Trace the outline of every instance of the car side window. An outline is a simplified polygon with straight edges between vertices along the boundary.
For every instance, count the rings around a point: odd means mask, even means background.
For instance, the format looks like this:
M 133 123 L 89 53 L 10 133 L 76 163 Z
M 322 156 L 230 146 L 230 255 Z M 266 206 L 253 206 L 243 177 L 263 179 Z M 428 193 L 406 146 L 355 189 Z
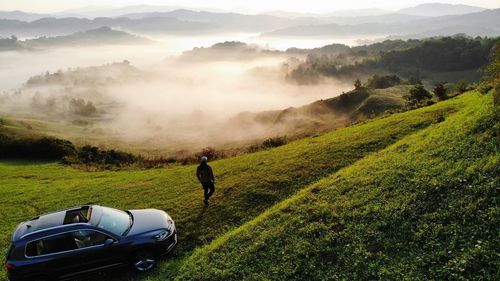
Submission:
M 79 231 L 72 232 L 72 234 L 73 238 L 79 249 L 80 248 L 84 248 L 94 246 L 103 245 L 105 242 L 109 237 L 101 232 L 89 230 L 81 230 Z
M 26 256 L 30 257 L 34 257 L 42 254 L 43 250 L 43 244 L 41 240 L 36 240 L 38 241 L 33 241 L 28 243 L 26 246 Z
M 51 254 L 77 249 L 77 245 L 75 241 L 68 233 L 52 236 L 30 242 L 26 246 L 26 256 L 34 257 L 42 255 Z

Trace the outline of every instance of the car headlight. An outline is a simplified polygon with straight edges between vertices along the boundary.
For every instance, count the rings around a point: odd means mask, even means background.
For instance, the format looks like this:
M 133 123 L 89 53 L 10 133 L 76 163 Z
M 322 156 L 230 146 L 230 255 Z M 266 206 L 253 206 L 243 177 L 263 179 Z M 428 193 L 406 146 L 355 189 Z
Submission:
M 154 236 L 154 238 L 158 241 L 163 241 L 165 240 L 170 236 L 171 232 L 170 230 L 165 230 L 160 233 Z

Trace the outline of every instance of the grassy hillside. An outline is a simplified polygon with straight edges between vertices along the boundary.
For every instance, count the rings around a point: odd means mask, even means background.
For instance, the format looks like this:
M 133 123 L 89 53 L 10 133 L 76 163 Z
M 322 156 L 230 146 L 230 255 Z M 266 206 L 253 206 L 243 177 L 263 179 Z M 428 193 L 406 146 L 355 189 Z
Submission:
M 500 170 L 500 115 L 499 108 L 493 106 L 491 96 L 471 92 L 454 99 L 423 109 L 404 114 L 407 119 L 431 109 L 460 106 L 460 110 L 439 123 L 423 128 L 416 133 L 405 137 L 382 151 L 372 154 L 308 187 L 289 199 L 278 204 L 254 220 L 199 249 L 183 264 L 178 275 L 178 280 L 397 280 L 494 280 L 499 278 L 500 254 L 498 191 Z M 378 120 L 368 123 L 374 126 L 385 120 Z M 154 280 L 165 280 L 163 275 Z
M 37 214 L 79 204 L 91 202 L 122 208 L 158 208 L 168 211 L 176 221 L 180 236 L 178 252 L 181 256 L 252 219 L 270 207 L 295 193 L 302 188 L 353 163 L 369 154 L 382 149 L 409 135 L 433 124 L 439 117 L 451 115 L 464 105 L 464 100 L 457 101 L 382 118 L 374 122 L 367 122 L 320 136 L 297 141 L 282 147 L 211 163 L 216 175 L 217 190 L 209 209 L 203 207 L 201 188 L 194 178 L 195 166 L 179 166 L 163 169 L 128 171 L 85 172 L 55 163 L 38 163 L 1 160 L 0 165 L 0 247 L 5 253 L 11 232 L 18 222 L 28 219 Z
M 283 134 L 291 137 L 305 135 L 309 135 L 333 130 L 342 127 L 347 126 L 354 122 L 383 114 L 387 110 L 401 109 L 405 107 L 407 102 L 404 97 L 410 90 L 414 86 L 408 85 L 399 85 L 382 89 L 376 89 L 367 87 L 353 90 L 336 97 L 316 101 L 310 104 L 298 108 L 293 107 L 283 110 L 266 111 L 257 113 L 241 113 L 232 120 L 237 124 L 254 124 L 254 122 L 273 129 L 277 134 Z

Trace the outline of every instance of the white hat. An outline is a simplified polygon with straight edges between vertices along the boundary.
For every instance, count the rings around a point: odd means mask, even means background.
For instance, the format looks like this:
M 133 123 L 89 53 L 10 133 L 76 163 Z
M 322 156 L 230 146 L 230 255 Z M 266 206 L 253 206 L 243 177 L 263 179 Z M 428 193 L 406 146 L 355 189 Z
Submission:
M 209 159 L 205 156 L 202 156 L 200 160 L 202 161 L 200 162 L 207 162 L 208 160 Z

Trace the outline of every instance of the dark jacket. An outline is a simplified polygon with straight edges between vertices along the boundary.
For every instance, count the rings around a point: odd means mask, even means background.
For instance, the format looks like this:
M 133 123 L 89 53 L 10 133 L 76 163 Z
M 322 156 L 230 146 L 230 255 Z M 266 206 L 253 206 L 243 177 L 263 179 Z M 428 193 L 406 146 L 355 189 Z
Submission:
M 212 169 L 209 165 L 205 163 L 201 163 L 197 168 L 196 174 L 199 181 L 203 183 L 210 182 L 214 182 L 214 177 Z

